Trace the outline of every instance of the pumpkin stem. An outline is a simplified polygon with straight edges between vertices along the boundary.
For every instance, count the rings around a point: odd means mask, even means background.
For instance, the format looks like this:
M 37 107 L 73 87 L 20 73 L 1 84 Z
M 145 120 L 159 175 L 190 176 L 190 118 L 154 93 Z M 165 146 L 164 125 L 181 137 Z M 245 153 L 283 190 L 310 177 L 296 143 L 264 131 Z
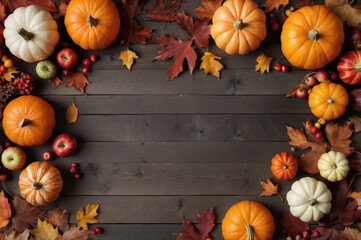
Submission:
M 90 28 L 91 28 L 95 27 L 98 23 L 98 20 L 92 16 L 90 15 L 88 16 L 87 17 L 87 21 Z
M 337 169 L 337 165 L 335 164 L 333 164 L 332 167 L 333 169 Z
M 252 228 L 250 224 L 248 224 L 244 227 L 246 227 L 248 238 L 248 240 L 254 240 L 253 232 Z
M 329 98 L 325 101 L 327 101 L 327 103 L 331 104 L 333 101 L 331 98 Z
M 309 39 L 313 41 L 317 41 L 317 37 L 319 33 L 316 29 L 311 29 L 313 30 L 309 31 L 308 35 Z
M 283 165 L 283 169 L 288 169 L 288 165 Z
M 29 125 L 31 122 L 29 119 L 23 118 L 20 122 L 18 126 L 20 127 L 24 127 Z
M 245 26 L 246 28 L 246 24 L 244 23 L 242 19 L 237 19 L 235 23 L 234 24 L 234 28 L 237 30 L 242 30 Z
M 31 32 L 29 32 L 23 28 L 19 29 L 17 32 L 20 36 L 24 38 L 24 40 L 29 41 L 35 37 L 35 34 Z
M 317 202 L 317 200 L 315 199 L 313 199 L 309 201 L 310 206 L 314 206 Z
M 354 69 L 357 71 L 361 71 L 361 63 L 357 62 L 359 63 L 357 63 L 354 65 Z
M 40 190 L 42 187 L 43 186 L 42 183 L 38 182 L 34 182 L 32 185 L 32 188 L 35 190 Z

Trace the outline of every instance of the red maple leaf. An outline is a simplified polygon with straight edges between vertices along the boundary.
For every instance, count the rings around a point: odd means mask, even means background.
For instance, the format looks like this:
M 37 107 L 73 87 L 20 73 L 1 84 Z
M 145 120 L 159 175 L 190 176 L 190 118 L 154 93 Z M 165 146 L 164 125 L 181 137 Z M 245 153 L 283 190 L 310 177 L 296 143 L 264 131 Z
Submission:
M 297 217 L 292 216 L 294 215 L 288 214 L 282 214 L 281 219 L 280 217 L 280 222 L 284 229 L 283 232 L 284 232 L 294 237 L 295 236 L 305 231 L 309 230 L 309 224 L 306 222 L 304 222 Z
M 84 93 L 84 89 L 87 83 L 88 84 L 91 82 L 85 77 L 84 73 L 74 73 L 70 75 L 65 77 L 66 81 L 65 85 L 66 87 L 73 86 L 74 86 L 75 89 Z
M 9 8 L 10 12 L 12 12 L 17 8 L 22 7 L 26 7 L 30 5 L 36 5 L 42 8 L 47 11 L 52 12 L 57 12 L 58 10 L 55 5 L 51 0 L 2 0 L 3 4 Z
M 182 41 L 181 39 L 177 39 L 167 34 L 159 37 L 155 40 L 164 48 L 160 51 L 158 53 L 154 60 L 162 61 L 166 61 L 170 58 L 173 58 L 173 64 L 169 67 L 168 72 L 168 81 L 172 80 L 174 77 L 178 76 L 179 73 L 183 71 L 183 62 L 186 58 L 187 60 L 190 73 L 192 73 L 196 63 L 197 56 L 192 45 L 192 40 Z
M 202 20 L 198 19 L 194 24 L 193 20 L 194 19 L 190 16 L 185 15 L 184 11 L 180 13 L 177 13 L 177 22 L 180 27 L 185 31 L 187 32 L 190 38 L 195 40 L 195 43 L 201 47 L 207 47 L 209 43 L 210 32 L 211 26 L 208 19 L 204 19 Z
M 121 4 L 119 10 L 119 12 L 122 24 L 130 22 L 130 20 L 139 15 L 144 4 L 142 0 L 126 0 L 125 4 Z
M 150 38 L 151 38 L 152 29 L 140 26 L 135 20 L 131 20 L 129 24 L 124 24 L 122 28 L 121 33 L 123 36 L 123 38 L 129 42 L 133 41 L 134 40 L 138 41 L 141 44 L 146 44 L 146 40 Z
M 295 4 L 295 6 L 298 10 L 299 9 L 305 6 L 311 6 L 315 5 L 315 0 L 299 0 L 301 1 L 297 4 Z
M 174 1 L 164 3 L 163 0 L 156 0 L 153 5 L 152 7 L 145 11 L 146 17 L 151 20 L 156 21 L 165 21 L 169 22 L 174 21 L 177 19 L 175 15 L 176 12 L 179 7 L 185 3 L 181 1 L 173 0 Z
M 212 230 L 215 225 L 214 223 L 215 217 L 213 213 L 213 209 L 206 211 L 202 214 L 198 214 L 197 216 L 198 222 L 198 232 L 196 229 L 193 224 L 189 220 L 183 219 L 183 224 L 182 226 L 185 231 L 185 232 L 176 233 L 172 234 L 176 237 L 177 240 L 204 240 L 209 234 Z
M 211 20 L 213 16 L 216 9 L 222 5 L 222 0 L 202 0 L 202 5 L 193 10 L 193 12 L 197 14 L 199 19 L 203 19 L 206 18 L 210 20 Z

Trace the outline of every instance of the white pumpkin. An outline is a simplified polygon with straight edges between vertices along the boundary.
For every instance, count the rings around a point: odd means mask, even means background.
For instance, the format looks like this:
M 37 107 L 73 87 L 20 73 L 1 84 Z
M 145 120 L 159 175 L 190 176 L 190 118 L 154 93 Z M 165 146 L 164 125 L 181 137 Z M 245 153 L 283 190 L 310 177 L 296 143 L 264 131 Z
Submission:
M 322 154 L 318 162 L 318 168 L 322 177 L 332 182 L 335 182 L 343 180 L 347 175 L 349 171 L 349 166 L 348 161 L 343 153 L 339 152 L 331 151 L 330 152 Z
M 59 34 L 57 30 L 58 27 L 56 22 L 52 17 L 50 13 L 35 5 L 29 5 L 31 6 L 17 8 L 12 14 L 8 16 L 4 23 L 5 27 L 3 34 L 5 39 L 5 43 L 12 54 L 27 62 L 36 62 L 44 59 L 50 56 L 53 52 L 59 40 Z
M 290 211 L 293 216 L 298 217 L 304 222 L 317 221 L 321 219 L 324 215 L 330 212 L 331 208 L 331 203 L 332 195 L 326 184 L 313 178 L 309 177 L 305 177 L 295 182 L 294 182 L 286 196 L 288 203 L 290 207 Z

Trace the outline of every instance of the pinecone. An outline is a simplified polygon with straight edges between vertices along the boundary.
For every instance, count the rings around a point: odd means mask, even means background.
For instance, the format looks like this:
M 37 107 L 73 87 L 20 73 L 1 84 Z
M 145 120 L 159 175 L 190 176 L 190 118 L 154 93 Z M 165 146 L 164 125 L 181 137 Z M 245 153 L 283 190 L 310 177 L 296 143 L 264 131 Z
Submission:
M 6 103 L 9 99 L 11 97 L 17 92 L 17 87 L 12 85 L 13 84 L 6 84 L 1 86 L 0 87 L 0 102 L 2 103 Z

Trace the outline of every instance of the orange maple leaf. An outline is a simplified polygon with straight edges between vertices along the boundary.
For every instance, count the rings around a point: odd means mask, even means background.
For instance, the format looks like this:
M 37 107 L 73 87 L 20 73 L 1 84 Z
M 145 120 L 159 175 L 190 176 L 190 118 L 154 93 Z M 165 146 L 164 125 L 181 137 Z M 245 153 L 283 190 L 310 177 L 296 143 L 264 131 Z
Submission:
M 289 4 L 289 0 L 266 0 L 266 2 L 261 5 L 261 7 L 265 7 L 267 8 L 263 11 L 267 13 L 267 12 L 271 12 L 274 8 L 278 9 L 280 5 L 282 5 L 287 6 L 285 5 Z
M 353 131 L 350 127 L 352 122 L 348 121 L 342 126 L 338 126 L 340 125 L 330 122 L 326 125 L 325 129 L 325 133 L 328 140 L 332 148 L 332 150 L 344 153 L 347 157 L 351 155 L 355 150 L 355 148 L 349 146 L 352 142 L 352 140 L 348 138 L 352 137 Z
M 5 196 L 2 190 L 0 193 L 0 228 L 7 226 L 10 220 L 9 220 L 11 217 L 11 208 L 7 198 Z
M 262 193 L 258 196 L 266 196 L 279 195 L 280 199 L 281 197 L 282 202 L 284 202 L 284 200 L 281 194 L 279 193 L 278 184 L 273 184 L 273 183 L 269 178 L 265 181 L 267 182 L 261 180 L 260 183 L 263 189 Z
M 199 19 L 201 19 L 201 20 L 206 18 L 210 20 L 211 20 L 213 16 L 216 9 L 222 5 L 222 0 L 202 0 L 202 5 L 192 11 L 197 14 Z
M 49 80 L 49 81 L 52 85 L 53 88 L 57 88 L 62 82 L 60 78 L 56 77 L 54 78 Z
M 73 86 L 74 86 L 75 89 L 84 93 L 84 89 L 87 83 L 88 84 L 91 82 L 85 77 L 84 73 L 74 73 L 70 75 L 65 77 L 66 81 L 65 85 L 66 87 Z

